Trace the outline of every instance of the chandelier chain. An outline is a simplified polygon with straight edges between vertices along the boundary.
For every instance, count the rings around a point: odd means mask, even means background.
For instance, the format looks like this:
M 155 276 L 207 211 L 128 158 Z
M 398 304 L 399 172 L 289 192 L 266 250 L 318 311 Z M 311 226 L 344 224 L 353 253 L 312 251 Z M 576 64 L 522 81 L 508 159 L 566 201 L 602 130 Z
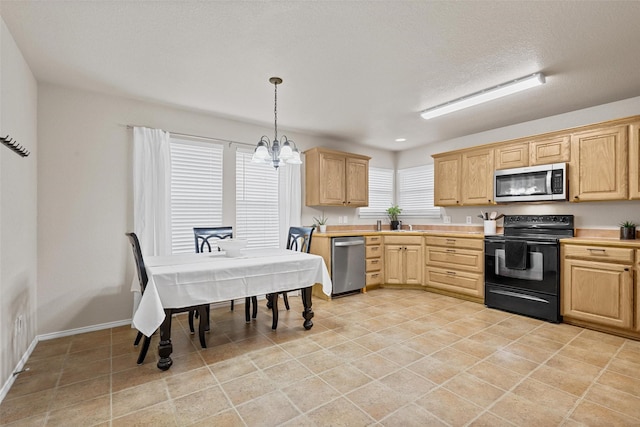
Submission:
M 275 92 L 274 99 L 274 126 L 275 130 L 274 143 L 277 142 L 277 137 L 278 133 L 277 128 L 277 83 L 275 83 L 274 86 L 274 94 Z

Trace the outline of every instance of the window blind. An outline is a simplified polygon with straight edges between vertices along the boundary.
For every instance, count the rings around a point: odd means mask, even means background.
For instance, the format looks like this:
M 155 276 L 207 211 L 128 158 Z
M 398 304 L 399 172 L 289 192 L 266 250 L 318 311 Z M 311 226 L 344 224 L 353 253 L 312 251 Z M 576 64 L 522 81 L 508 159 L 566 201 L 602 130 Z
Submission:
M 393 196 L 394 170 L 390 169 L 369 167 L 369 207 L 359 208 L 359 218 L 379 218 L 386 217 L 386 210 L 393 205 Z
M 170 144 L 171 156 L 171 209 L 172 253 L 186 253 L 195 251 L 193 232 L 193 227 L 222 226 L 222 203 L 223 179 L 222 175 L 223 155 L 223 145 L 175 138 L 171 138 Z
M 253 152 L 238 148 L 236 152 L 236 230 L 235 234 L 237 238 L 246 239 L 248 248 L 279 248 L 278 179 L 278 171 L 268 164 L 257 164 L 251 162 Z
M 401 217 L 440 217 L 440 208 L 433 205 L 434 195 L 434 169 L 433 164 L 398 170 L 398 204 L 402 209 Z

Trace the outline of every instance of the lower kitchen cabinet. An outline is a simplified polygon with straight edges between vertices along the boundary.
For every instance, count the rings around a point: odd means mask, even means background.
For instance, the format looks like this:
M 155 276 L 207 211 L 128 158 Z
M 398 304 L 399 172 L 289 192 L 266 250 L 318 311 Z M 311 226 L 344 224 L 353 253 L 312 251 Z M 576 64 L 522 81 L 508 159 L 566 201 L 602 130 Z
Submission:
M 577 321 L 581 326 L 600 328 L 610 331 L 629 332 L 638 331 L 639 323 L 637 297 L 634 293 L 634 259 L 636 250 L 629 248 L 608 246 L 563 244 L 561 248 L 563 261 L 562 266 L 561 312 L 565 321 L 569 323 Z
M 422 270 L 421 268 L 423 260 L 422 241 L 422 236 L 384 236 L 384 276 L 386 284 L 397 284 L 422 285 Z
M 424 285 L 429 288 L 467 297 L 477 301 L 484 300 L 484 243 L 482 239 L 468 238 L 460 238 L 433 236 L 426 236 L 425 276 Z
M 382 284 L 383 279 L 382 264 L 383 247 L 382 244 L 382 236 L 379 235 L 375 236 L 367 236 L 365 237 L 366 279 L 366 287 L 372 288 Z

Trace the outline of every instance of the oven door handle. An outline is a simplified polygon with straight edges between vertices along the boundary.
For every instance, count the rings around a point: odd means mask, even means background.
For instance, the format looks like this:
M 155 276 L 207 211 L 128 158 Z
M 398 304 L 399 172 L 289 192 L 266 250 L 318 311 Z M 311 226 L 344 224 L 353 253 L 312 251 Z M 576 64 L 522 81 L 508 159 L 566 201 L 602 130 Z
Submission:
M 491 289 L 490 292 L 492 293 L 513 297 L 530 300 L 538 302 L 547 303 L 549 303 L 549 301 L 533 296 L 525 294 L 515 292 L 500 290 Z
M 553 194 L 552 183 L 552 172 L 550 169 L 548 172 L 547 170 L 546 183 L 546 188 L 547 186 L 546 194 L 551 195 Z
M 553 246 L 557 246 L 558 242 L 545 242 L 541 241 L 523 240 L 526 241 L 528 245 L 542 245 Z M 504 243 L 508 240 L 493 240 L 489 241 L 485 241 L 485 243 L 489 244 L 493 244 L 504 245 Z M 516 240 L 519 241 L 521 240 Z

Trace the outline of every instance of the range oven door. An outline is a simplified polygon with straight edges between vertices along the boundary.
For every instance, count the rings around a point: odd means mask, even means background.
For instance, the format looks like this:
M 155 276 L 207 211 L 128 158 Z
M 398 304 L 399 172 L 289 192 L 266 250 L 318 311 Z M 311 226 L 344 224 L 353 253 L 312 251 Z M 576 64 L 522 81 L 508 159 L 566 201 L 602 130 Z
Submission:
M 559 249 L 556 241 L 526 241 L 526 264 L 523 269 L 507 267 L 505 248 L 507 238 L 494 238 L 485 240 L 485 302 L 487 306 L 556 322 L 561 321 L 559 310 L 559 289 L 560 285 L 559 262 Z

